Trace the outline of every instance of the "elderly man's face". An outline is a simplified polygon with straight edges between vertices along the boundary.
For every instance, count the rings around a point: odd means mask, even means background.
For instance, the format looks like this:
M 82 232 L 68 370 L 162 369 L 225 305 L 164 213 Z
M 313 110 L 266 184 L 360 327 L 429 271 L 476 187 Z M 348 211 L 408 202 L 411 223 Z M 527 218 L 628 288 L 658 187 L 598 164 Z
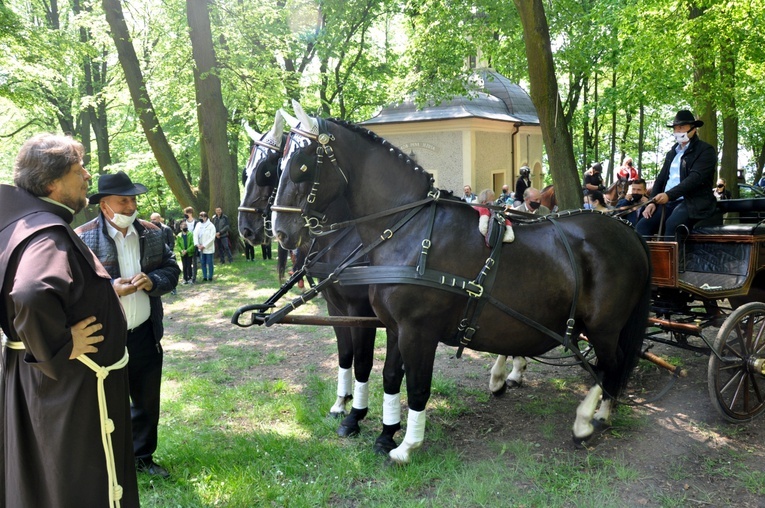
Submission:
M 87 195 L 91 175 L 80 162 L 70 166 L 68 172 L 58 179 L 51 183 L 51 192 L 48 197 L 73 209 L 76 213 L 83 209 L 88 204 Z
M 108 219 L 112 219 L 115 213 L 130 216 L 137 210 L 136 196 L 122 196 L 112 195 L 101 198 L 101 209 Z
M 539 203 L 541 204 L 541 200 L 540 193 L 537 191 L 531 191 L 526 198 L 525 201 L 527 205 L 532 202 Z
M 464 188 L 464 192 L 466 195 L 471 193 L 472 191 L 471 187 L 469 186 L 465 186 Z

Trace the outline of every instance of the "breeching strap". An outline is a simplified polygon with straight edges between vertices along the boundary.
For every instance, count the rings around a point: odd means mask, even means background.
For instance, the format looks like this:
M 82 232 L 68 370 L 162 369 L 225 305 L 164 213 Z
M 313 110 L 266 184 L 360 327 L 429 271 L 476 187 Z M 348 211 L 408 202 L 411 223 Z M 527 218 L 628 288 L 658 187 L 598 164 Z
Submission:
M 122 486 L 118 484 L 111 434 L 114 430 L 114 422 L 109 418 L 104 386 L 104 381 L 111 371 L 122 369 L 127 365 L 129 357 L 126 347 L 123 357 L 111 366 L 105 367 L 100 366 L 85 354 L 81 354 L 77 359 L 95 372 L 97 379 L 97 394 L 100 419 L 101 436 L 107 468 L 107 476 L 109 484 L 108 492 L 109 496 L 109 508 L 119 508 L 123 492 Z M 25 345 L 20 341 L 12 341 L 8 340 L 6 344 L 9 349 L 18 350 L 26 350 Z

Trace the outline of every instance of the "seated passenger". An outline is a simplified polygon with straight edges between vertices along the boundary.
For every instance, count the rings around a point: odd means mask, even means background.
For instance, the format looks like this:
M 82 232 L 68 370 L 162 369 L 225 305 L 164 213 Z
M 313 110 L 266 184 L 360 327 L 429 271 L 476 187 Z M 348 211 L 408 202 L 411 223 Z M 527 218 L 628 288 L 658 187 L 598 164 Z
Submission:
M 640 215 L 643 207 L 638 205 L 644 205 L 648 202 L 648 198 L 646 195 L 646 183 L 644 179 L 638 178 L 630 183 L 629 191 L 625 198 L 619 200 L 616 206 L 617 210 L 621 210 L 634 207 L 631 211 L 622 217 L 625 220 L 629 221 L 634 228 L 641 216 Z

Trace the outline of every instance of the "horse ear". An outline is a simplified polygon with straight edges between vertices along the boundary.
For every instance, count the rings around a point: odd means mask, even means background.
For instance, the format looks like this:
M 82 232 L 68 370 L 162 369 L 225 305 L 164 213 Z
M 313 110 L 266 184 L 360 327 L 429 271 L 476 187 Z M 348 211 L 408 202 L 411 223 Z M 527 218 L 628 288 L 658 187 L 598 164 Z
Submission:
M 300 122 L 299 121 L 299 120 L 291 115 L 283 109 L 279 110 L 281 116 L 287 123 L 291 128 L 296 128 Z
M 280 140 L 282 136 L 284 129 L 284 125 L 285 121 L 281 113 L 282 110 L 277 110 L 274 120 L 274 125 L 271 132 L 275 140 Z
M 319 134 L 318 123 L 315 119 L 308 116 L 305 112 L 302 107 L 298 102 L 293 99 L 292 104 L 296 115 L 302 125 L 304 125 L 305 130 L 314 134 Z
M 242 120 L 242 125 L 245 130 L 250 138 L 254 141 L 259 141 L 261 137 L 261 134 L 256 131 L 249 126 L 247 121 L 246 120 Z

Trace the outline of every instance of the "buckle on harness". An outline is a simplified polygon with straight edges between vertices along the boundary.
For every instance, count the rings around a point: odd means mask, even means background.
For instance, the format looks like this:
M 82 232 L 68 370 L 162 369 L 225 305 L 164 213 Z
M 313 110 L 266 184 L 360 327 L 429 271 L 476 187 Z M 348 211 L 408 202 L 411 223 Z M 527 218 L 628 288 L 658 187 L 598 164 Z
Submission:
M 465 328 L 465 329 L 460 340 L 460 345 L 467 346 L 471 341 L 473 336 L 477 330 L 477 328 L 469 326 Z
M 383 240 L 387 240 L 393 237 L 393 233 L 394 232 L 389 229 L 386 229 L 380 236 L 381 239 Z
M 483 294 L 484 290 L 483 286 L 479 284 L 473 283 L 469 283 L 474 287 L 479 289 L 476 291 L 472 291 L 466 287 L 465 289 L 469 296 L 473 298 L 481 298 Z

